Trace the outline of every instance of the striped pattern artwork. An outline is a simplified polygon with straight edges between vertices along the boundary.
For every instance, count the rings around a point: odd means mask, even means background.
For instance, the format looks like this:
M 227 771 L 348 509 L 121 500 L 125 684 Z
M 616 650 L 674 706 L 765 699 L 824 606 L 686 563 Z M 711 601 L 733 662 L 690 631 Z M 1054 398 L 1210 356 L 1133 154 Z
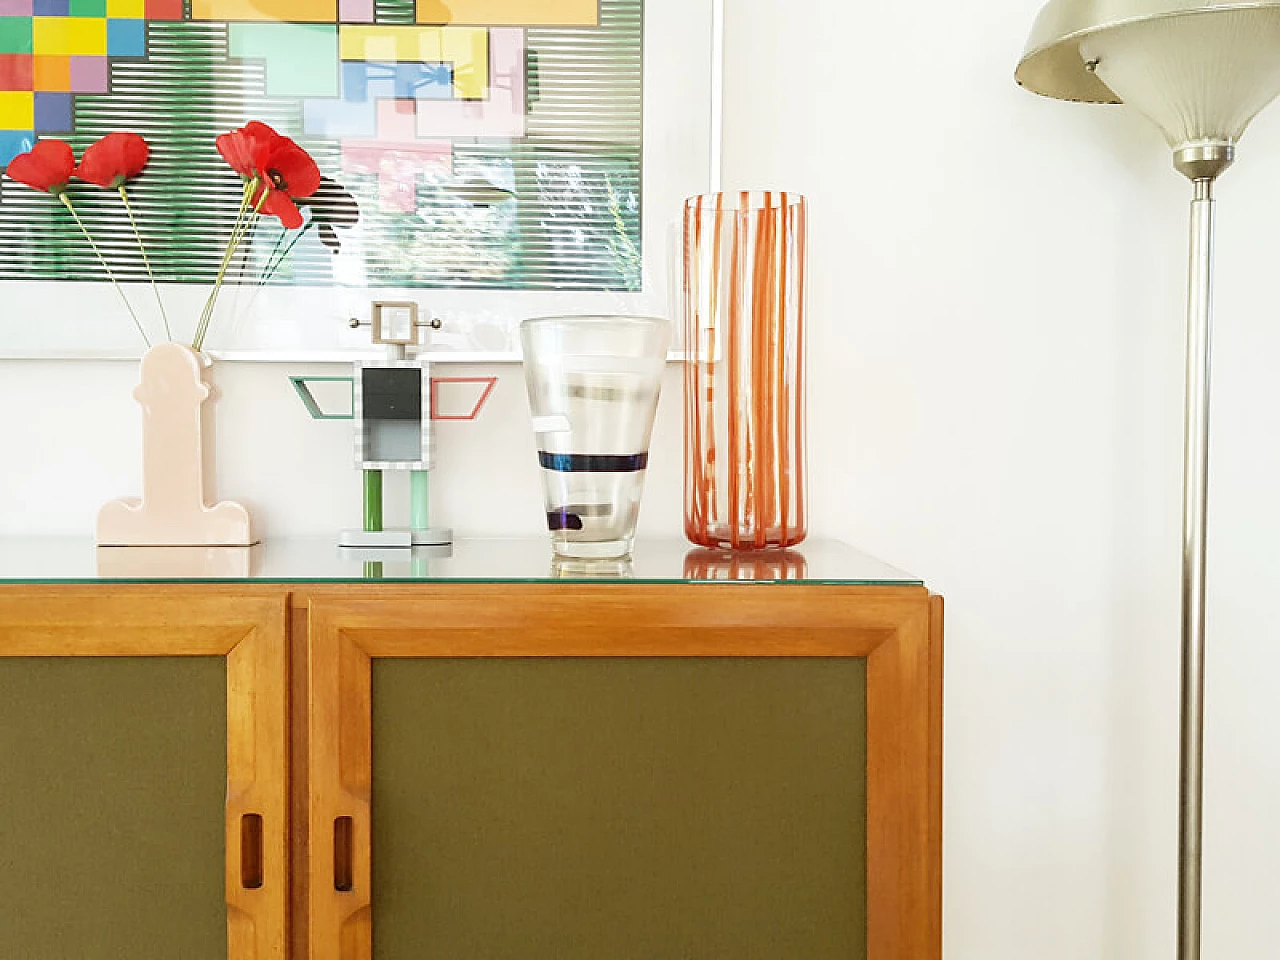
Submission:
M 282 237 L 279 226 L 264 222 L 233 266 L 236 279 L 250 283 L 269 270 L 271 283 L 453 289 L 640 291 L 642 0 L 163 0 L 0 0 L 0 167 L 43 135 L 65 138 L 79 151 L 110 130 L 134 130 L 152 142 L 152 161 L 131 191 L 152 260 L 161 282 L 211 283 L 240 199 L 239 181 L 213 150 L 216 135 L 255 118 L 271 124 L 309 149 L 330 182 L 329 200 L 314 203 L 301 236 Z M 101 280 L 102 270 L 60 205 L 7 179 L 0 181 L 0 279 Z M 145 278 L 131 230 L 113 194 L 89 190 L 77 194 L 78 205 L 116 275 L 124 281 Z M 344 203 L 340 218 L 328 204 L 336 196 Z

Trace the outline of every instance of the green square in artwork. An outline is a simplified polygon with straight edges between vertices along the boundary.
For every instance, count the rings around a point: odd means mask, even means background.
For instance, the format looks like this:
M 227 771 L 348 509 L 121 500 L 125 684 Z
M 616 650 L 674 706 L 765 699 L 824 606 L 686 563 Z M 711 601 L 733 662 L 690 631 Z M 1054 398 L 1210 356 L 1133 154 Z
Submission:
M 0 17 L 0 54 L 30 54 L 33 50 L 33 30 L 31 17 Z
M 107 0 L 69 0 L 69 13 L 71 17 L 101 18 L 107 16 Z
M 339 62 L 337 29 L 335 25 L 280 23 L 232 23 L 228 31 L 229 51 L 232 57 L 263 60 L 265 65 L 267 94 L 272 97 L 330 98 L 339 96 L 338 73 L 336 66 Z

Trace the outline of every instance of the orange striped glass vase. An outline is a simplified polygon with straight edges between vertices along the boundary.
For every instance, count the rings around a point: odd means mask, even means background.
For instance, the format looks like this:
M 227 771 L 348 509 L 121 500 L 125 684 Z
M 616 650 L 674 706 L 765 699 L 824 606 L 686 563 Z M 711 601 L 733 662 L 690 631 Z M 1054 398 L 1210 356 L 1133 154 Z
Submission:
M 806 535 L 804 454 L 803 333 L 805 307 L 806 211 L 803 196 L 785 192 L 745 192 L 702 195 L 685 200 L 683 223 L 683 298 L 685 365 L 685 531 L 690 541 L 705 546 L 738 549 L 778 548 L 798 544 Z

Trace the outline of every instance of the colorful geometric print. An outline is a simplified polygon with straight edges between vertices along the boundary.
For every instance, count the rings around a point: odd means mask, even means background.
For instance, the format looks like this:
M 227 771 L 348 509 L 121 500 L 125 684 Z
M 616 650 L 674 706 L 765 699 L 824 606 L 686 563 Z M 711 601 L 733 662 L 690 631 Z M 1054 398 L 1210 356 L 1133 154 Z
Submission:
M 72 94 L 107 94 L 109 86 L 109 62 L 114 59 L 145 57 L 146 53 L 145 21 L 181 20 L 183 15 L 181 0 L 0 0 L 0 164 L 6 164 L 14 155 L 30 148 L 37 134 L 70 132 L 72 125 Z
M 415 0 L 415 25 L 375 25 L 374 0 L 191 0 L 191 21 L 226 21 L 230 26 L 230 53 L 237 57 L 262 59 L 266 64 L 268 96 L 333 99 L 336 103 L 307 103 L 310 131 L 333 124 L 333 132 L 376 133 L 377 102 L 387 98 L 486 100 L 488 93 L 488 30 L 454 25 L 511 26 L 591 26 L 598 23 L 598 0 L 450 0 Z M 118 59 L 147 57 L 146 22 L 184 20 L 183 0 L 0 0 L 0 166 L 27 148 L 38 135 L 71 132 L 72 95 L 109 93 L 109 64 Z M 411 80 L 412 72 L 397 73 L 391 98 L 367 82 L 359 67 L 389 64 L 438 68 Z M 509 108 L 504 119 L 471 125 L 457 123 L 458 111 L 428 111 L 424 126 L 439 118 L 468 130 L 517 131 Z
M 595 26 L 598 22 L 598 0 L 447 0 L 416 0 L 414 23 L 428 25 L 521 26 Z M 371 23 L 375 21 L 375 5 L 373 0 L 192 0 L 192 19 L 199 21 L 258 21 Z
M 213 239 L 183 232 L 182 217 L 206 224 L 223 215 L 225 180 L 208 133 L 258 118 L 294 137 L 315 155 L 323 173 L 353 195 L 361 210 L 363 265 L 352 269 L 367 282 L 394 285 L 636 289 L 639 230 L 641 0 L 108 0 L 0 0 L 0 168 L 44 135 L 66 137 L 79 150 L 109 129 L 136 129 L 153 140 L 153 170 L 139 187 L 141 208 L 162 202 L 161 173 L 188 184 L 218 177 L 217 190 L 194 193 L 187 210 L 168 213 L 166 241 L 156 256 L 162 281 L 203 280 L 217 264 Z M 32 275 L 90 279 L 97 267 L 66 252 L 53 264 L 40 251 L 62 247 L 60 220 L 21 228 L 28 199 L 8 181 L 0 182 L 0 248 L 0 277 Z M 308 242 L 294 247 L 281 278 L 316 283 L 339 267 L 329 250 Z M 515 198 L 519 205 L 465 212 L 448 199 L 448 184 L 486 180 Z M 114 267 L 127 274 L 137 268 L 123 248 Z

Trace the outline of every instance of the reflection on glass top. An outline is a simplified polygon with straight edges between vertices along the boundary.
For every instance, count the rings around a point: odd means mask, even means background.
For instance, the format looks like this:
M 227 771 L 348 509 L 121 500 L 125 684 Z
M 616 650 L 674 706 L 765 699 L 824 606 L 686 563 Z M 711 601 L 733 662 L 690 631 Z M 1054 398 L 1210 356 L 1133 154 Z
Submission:
M 97 547 L 87 538 L 0 538 L 0 583 L 209 582 L 349 583 L 360 582 L 592 582 L 625 581 L 658 583 L 734 581 L 885 585 L 920 585 L 922 581 L 839 542 L 817 540 L 791 550 L 737 553 L 699 548 L 680 540 L 638 541 L 631 559 L 590 561 L 554 558 L 548 539 L 461 539 L 449 547 L 375 551 L 340 548 L 330 539 L 279 539 L 246 548 L 142 547 Z

